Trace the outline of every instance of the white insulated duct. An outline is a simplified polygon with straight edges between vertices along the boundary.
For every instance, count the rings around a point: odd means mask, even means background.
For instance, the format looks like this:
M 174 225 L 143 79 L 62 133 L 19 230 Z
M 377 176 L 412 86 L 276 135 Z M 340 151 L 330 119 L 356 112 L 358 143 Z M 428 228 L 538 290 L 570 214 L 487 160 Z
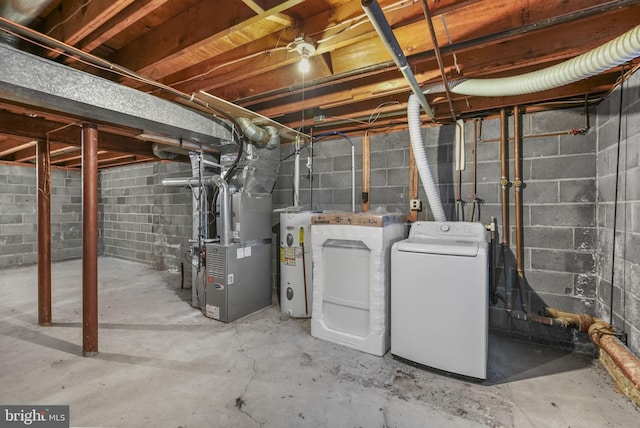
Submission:
M 510 77 L 490 79 L 469 79 L 448 82 L 450 91 L 457 94 L 473 96 L 513 96 L 538 92 L 555 88 L 579 81 L 603 72 L 611 68 L 625 63 L 640 56 L 640 25 L 611 41 L 586 53 L 564 62 L 541 70 Z M 425 190 L 431 209 L 436 221 L 445 221 L 444 213 L 436 185 L 430 170 L 423 144 L 422 137 L 420 115 L 420 103 L 417 97 L 413 94 L 409 97 L 408 110 L 408 118 L 411 143 L 413 148 L 421 181 Z M 444 84 L 437 84 L 426 88 L 423 93 L 435 93 L 444 92 Z
M 490 79 L 472 79 L 450 82 L 449 87 L 451 92 L 462 95 L 495 97 L 496 96 L 512 96 L 540 92 L 573 83 L 601 73 L 613 67 L 624 64 L 640 55 L 640 25 L 601 46 L 565 62 L 539 70 L 516 76 Z M 437 87 L 428 88 L 424 93 L 444 92 L 444 85 L 437 85 L 443 90 L 437 90 Z
M 443 222 L 447 220 L 444 211 L 439 193 L 429 166 L 425 148 L 423 142 L 420 115 L 421 104 L 419 98 L 411 93 L 408 103 L 408 116 L 410 139 L 414 154 L 416 164 L 420 178 L 426 193 L 430 208 L 434 217 L 434 221 Z

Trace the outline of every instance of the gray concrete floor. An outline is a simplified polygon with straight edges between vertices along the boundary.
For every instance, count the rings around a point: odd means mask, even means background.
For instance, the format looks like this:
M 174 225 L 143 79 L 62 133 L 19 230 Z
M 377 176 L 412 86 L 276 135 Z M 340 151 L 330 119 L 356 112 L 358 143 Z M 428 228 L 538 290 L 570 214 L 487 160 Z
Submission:
M 489 380 L 482 384 L 447 377 L 400 363 L 390 356 L 376 357 L 311 337 L 309 320 L 280 320 L 276 305 L 228 325 L 206 318 L 189 305 L 190 290 L 180 290 L 180 275 L 155 271 L 146 266 L 110 258 L 99 259 L 100 331 L 100 353 L 92 358 L 81 357 L 81 260 L 53 264 L 53 327 L 37 327 L 37 268 L 25 267 L 0 271 L 0 404 L 70 404 L 71 426 L 126 427 L 475 427 L 638 427 L 640 414 L 625 396 L 616 393 L 607 372 L 592 358 L 492 336 L 490 342 Z

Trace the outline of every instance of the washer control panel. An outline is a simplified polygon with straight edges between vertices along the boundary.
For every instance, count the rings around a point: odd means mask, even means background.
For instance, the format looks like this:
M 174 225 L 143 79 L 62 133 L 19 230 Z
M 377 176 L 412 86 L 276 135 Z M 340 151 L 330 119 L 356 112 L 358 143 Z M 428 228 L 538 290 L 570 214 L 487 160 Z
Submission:
M 487 231 L 482 223 L 472 222 L 440 222 L 421 221 L 413 223 L 409 235 L 409 239 L 458 239 L 462 238 L 468 240 L 487 241 Z

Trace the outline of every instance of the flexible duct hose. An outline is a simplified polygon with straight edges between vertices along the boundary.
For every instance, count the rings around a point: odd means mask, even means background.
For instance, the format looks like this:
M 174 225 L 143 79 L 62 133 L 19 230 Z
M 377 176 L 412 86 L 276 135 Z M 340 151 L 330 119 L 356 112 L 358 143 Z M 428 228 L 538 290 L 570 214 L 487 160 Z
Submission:
M 491 79 L 461 79 L 448 82 L 450 91 L 457 94 L 473 96 L 512 96 L 533 93 L 551 89 L 579 81 L 607 70 L 615 66 L 620 65 L 640 56 L 640 25 L 611 41 L 599 47 L 565 62 L 540 70 L 516 76 Z M 409 97 L 408 114 L 410 137 L 420 177 L 436 221 L 446 221 L 440 198 L 428 164 L 422 140 L 420 113 L 420 104 L 414 94 Z M 422 93 L 435 93 L 444 92 L 444 85 L 440 83 L 426 87 Z
M 603 72 L 611 68 L 625 63 L 640 56 L 640 25 L 601 46 L 565 62 L 543 69 L 516 76 L 490 79 L 468 79 L 449 82 L 450 91 L 457 94 L 473 96 L 512 96 L 533 93 L 547 90 L 573 83 Z M 424 93 L 444 92 L 444 87 L 441 83 L 427 88 Z
M 266 126 L 262 128 L 254 124 L 250 119 L 241 117 L 239 118 L 235 118 L 245 136 L 258 147 L 262 148 L 265 147 L 270 150 L 279 147 L 280 139 L 277 128 L 272 126 Z
M 419 99 L 413 94 L 411 94 L 408 103 L 408 117 L 410 138 L 419 175 L 427 196 L 430 208 L 434 217 L 435 221 L 444 222 L 446 218 L 437 187 L 429 167 L 425 148 L 424 148 L 421 128 L 420 111 L 421 105 Z

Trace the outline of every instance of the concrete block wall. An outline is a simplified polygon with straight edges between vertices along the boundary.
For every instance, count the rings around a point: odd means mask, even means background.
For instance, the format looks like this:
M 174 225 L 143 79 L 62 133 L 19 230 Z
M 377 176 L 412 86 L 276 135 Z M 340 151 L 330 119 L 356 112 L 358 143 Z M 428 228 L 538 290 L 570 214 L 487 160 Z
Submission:
M 101 199 L 100 203 L 102 239 L 104 243 L 104 255 L 119 257 L 152 265 L 155 269 L 179 272 L 186 252 L 190 249 L 188 241 L 192 235 L 192 196 L 190 190 L 177 187 L 168 187 L 161 185 L 164 178 L 192 176 L 190 164 L 157 162 L 148 164 L 114 168 L 101 171 L 100 176 Z
M 598 265 L 597 314 L 628 335 L 628 346 L 636 355 L 640 355 L 640 260 L 638 256 L 640 248 L 640 73 L 636 73 L 597 107 L 597 220 L 598 230 L 597 243 Z
M 0 268 L 37 263 L 37 195 L 36 172 L 35 167 L 0 164 Z M 77 171 L 51 168 L 51 256 L 53 261 L 57 261 L 80 257 L 82 253 L 82 218 L 81 173 Z
M 595 208 L 596 194 L 596 131 L 592 130 L 585 135 L 568 135 L 568 130 L 585 127 L 587 117 L 583 108 L 523 115 L 523 179 L 526 186 L 523 191 L 524 206 L 523 213 L 527 300 L 534 312 L 547 305 L 570 311 L 594 313 L 597 276 L 596 263 L 597 231 Z M 409 132 L 371 135 L 371 208 L 382 206 L 390 211 L 397 210 L 407 213 L 409 201 Z M 314 143 L 313 209 L 350 211 L 351 174 L 351 146 L 344 138 Z M 500 220 L 501 212 L 500 197 L 499 118 L 491 118 L 478 122 L 478 136 L 476 177 L 477 197 L 483 201 L 475 208 L 474 219 L 488 224 L 492 215 Z M 455 126 L 424 126 L 423 131 L 426 150 L 448 219 L 456 219 L 456 195 L 458 191 L 458 175 L 455 169 L 454 139 Z M 548 343 L 569 348 L 582 347 L 590 349 L 588 337 L 566 330 L 557 330 L 510 319 L 500 303 L 490 311 L 491 328 L 522 339 Z M 464 208 L 465 221 L 472 217 L 473 169 L 473 121 L 465 123 L 465 168 L 462 174 L 461 198 L 467 202 Z M 292 204 L 293 162 L 292 145 L 282 145 L 283 162 L 274 193 L 274 206 L 284 207 Z M 356 211 L 361 211 L 362 137 L 352 137 L 356 154 Z M 308 150 L 301 149 L 301 205 L 308 208 L 309 196 L 307 161 Z M 515 244 L 515 211 L 513 207 L 514 191 L 511 187 L 510 242 Z M 420 185 L 419 197 L 426 208 L 419 215 L 419 219 L 432 219 L 424 191 Z M 511 246 L 508 274 L 513 275 L 515 246 Z M 503 270 L 499 270 L 499 289 L 504 290 Z M 509 116 L 509 134 L 513 137 L 513 118 Z M 509 161 L 510 180 L 513 181 L 513 159 Z M 513 141 L 509 142 L 509 153 L 513 157 Z
M 597 226 L 595 222 L 596 182 L 596 129 L 591 129 L 584 135 L 571 135 L 569 130 L 586 128 L 587 114 L 583 108 L 526 114 L 522 116 L 523 149 L 522 174 L 524 260 L 526 300 L 532 313 L 536 313 L 546 305 L 567 311 L 594 314 L 597 276 L 597 267 L 595 253 L 597 246 Z M 482 120 L 481 140 L 478 144 L 477 196 L 485 202 L 481 204 L 483 222 L 488 222 L 493 215 L 498 221 L 501 242 L 505 232 L 502 227 L 499 147 L 500 119 Z M 593 349 L 587 336 L 571 330 L 554 329 L 513 319 L 507 316 L 500 302 L 490 310 L 490 327 L 521 339 L 551 344 L 587 352 Z M 515 287 L 515 191 L 512 184 L 509 192 L 510 204 L 509 252 L 505 277 L 504 262 L 499 262 L 498 277 L 498 289 L 504 294 L 505 282 Z M 463 176 L 463 199 L 471 200 L 472 168 L 469 164 L 469 155 L 473 150 L 467 142 L 467 164 Z M 514 183 L 513 142 L 513 117 L 509 115 L 509 182 Z M 514 289 L 515 302 L 519 309 L 521 298 Z M 471 124 L 467 123 L 465 135 L 472 135 Z M 593 121 L 594 112 L 593 108 L 588 114 Z M 467 204 L 466 219 L 470 216 Z

